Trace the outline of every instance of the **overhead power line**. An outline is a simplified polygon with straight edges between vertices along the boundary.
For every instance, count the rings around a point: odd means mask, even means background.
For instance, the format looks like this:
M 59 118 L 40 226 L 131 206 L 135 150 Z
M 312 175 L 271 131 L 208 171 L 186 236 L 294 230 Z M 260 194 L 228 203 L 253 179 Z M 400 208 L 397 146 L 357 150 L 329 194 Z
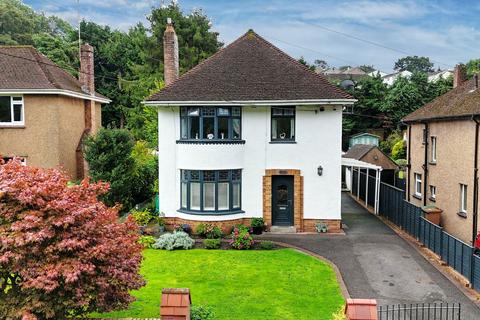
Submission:
M 395 48 L 376 42 L 366 39 L 361 38 L 357 36 L 352 35 L 336 30 L 320 25 L 303 21 L 302 22 L 302 23 L 307 24 L 320 29 L 333 33 L 341 35 L 348 38 L 352 39 L 369 44 L 375 46 L 385 49 L 393 51 L 399 53 L 409 55 L 416 55 L 412 53 L 404 50 Z M 437 60 L 430 59 L 432 62 L 446 66 L 450 68 L 452 67 L 451 65 Z

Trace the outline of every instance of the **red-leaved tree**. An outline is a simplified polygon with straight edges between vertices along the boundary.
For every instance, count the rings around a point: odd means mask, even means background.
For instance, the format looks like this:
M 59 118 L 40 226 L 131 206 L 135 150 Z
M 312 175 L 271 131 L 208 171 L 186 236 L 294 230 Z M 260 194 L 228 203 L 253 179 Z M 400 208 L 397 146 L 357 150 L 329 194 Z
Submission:
M 84 315 L 94 311 L 109 311 L 126 307 L 135 299 L 129 294 L 129 290 L 137 289 L 144 285 L 144 280 L 139 274 L 142 247 L 138 243 L 137 225 L 132 221 L 118 222 L 118 208 L 109 208 L 97 200 L 97 196 L 108 191 L 108 185 L 101 183 L 89 183 L 86 179 L 79 185 L 68 186 L 68 176 L 57 169 L 44 169 L 22 166 L 18 161 L 11 161 L 6 164 L 0 164 L 0 316 L 5 318 L 42 319 L 63 319 L 69 316 Z

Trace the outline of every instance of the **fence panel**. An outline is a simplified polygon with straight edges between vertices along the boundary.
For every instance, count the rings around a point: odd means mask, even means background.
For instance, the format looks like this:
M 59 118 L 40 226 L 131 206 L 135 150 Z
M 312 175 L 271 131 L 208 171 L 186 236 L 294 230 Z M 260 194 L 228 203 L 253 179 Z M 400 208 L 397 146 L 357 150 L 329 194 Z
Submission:
M 476 255 L 474 255 L 472 256 L 473 260 L 473 273 L 472 282 L 473 288 L 474 288 L 478 291 L 480 291 L 480 256 Z
M 360 191 L 359 198 L 364 201 L 366 201 L 366 173 L 363 172 L 361 168 L 359 172 L 360 180 Z
M 442 260 L 446 262 L 450 266 L 469 279 L 470 279 L 471 275 L 473 249 L 471 246 L 456 238 L 444 231 L 442 235 L 442 250 L 441 254 Z
M 441 256 L 442 250 L 442 236 L 443 228 L 439 226 L 432 223 L 421 216 L 420 221 L 420 229 L 419 240 L 428 248 L 432 251 Z
M 367 204 L 372 207 L 376 206 L 375 205 L 375 197 L 376 179 L 376 172 L 375 175 L 371 176 L 370 175 L 367 177 L 368 185 L 368 189 Z

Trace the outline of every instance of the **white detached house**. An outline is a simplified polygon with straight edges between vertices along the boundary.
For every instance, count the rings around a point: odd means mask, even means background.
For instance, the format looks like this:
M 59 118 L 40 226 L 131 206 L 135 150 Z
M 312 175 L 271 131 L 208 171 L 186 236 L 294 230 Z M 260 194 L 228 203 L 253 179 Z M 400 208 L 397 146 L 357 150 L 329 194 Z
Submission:
M 268 226 L 287 227 L 298 232 L 313 232 L 317 222 L 327 223 L 332 233 L 341 229 L 341 159 L 342 107 L 355 102 L 351 96 L 331 84 L 322 76 L 311 71 L 251 30 L 182 76 L 178 79 L 178 44 L 173 25 L 169 21 L 164 36 L 165 88 L 147 99 L 144 104 L 158 106 L 159 144 L 159 187 L 160 211 L 164 213 L 169 225 L 187 223 L 194 227 L 201 222 L 215 222 L 227 230 L 233 225 L 240 223 L 249 224 L 250 218 L 263 217 Z

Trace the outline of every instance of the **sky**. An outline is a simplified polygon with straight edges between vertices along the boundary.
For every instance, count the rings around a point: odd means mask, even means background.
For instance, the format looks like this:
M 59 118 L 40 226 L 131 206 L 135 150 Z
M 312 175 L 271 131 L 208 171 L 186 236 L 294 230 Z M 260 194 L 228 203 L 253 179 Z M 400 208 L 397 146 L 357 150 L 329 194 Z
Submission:
M 250 28 L 298 60 L 302 55 L 309 63 L 320 58 L 332 66 L 352 65 L 371 65 L 384 72 L 391 72 L 396 60 L 407 55 L 427 56 L 435 64 L 435 68 L 450 69 L 456 64 L 480 57 L 480 1 L 472 0 L 443 0 L 433 1 L 419 0 L 415 1 L 405 0 L 400 1 L 390 0 L 319 0 L 315 1 L 299 0 L 271 0 L 267 1 L 241 0 L 177 0 L 185 14 L 200 8 L 211 20 L 213 30 L 219 32 L 221 41 L 228 45 Z M 61 17 L 77 25 L 79 10 L 82 18 L 126 31 L 130 27 L 139 22 L 148 23 L 146 18 L 153 6 L 157 7 L 170 0 L 79 0 L 79 7 L 76 0 L 24 0 L 25 4 L 29 5 L 36 10 Z

